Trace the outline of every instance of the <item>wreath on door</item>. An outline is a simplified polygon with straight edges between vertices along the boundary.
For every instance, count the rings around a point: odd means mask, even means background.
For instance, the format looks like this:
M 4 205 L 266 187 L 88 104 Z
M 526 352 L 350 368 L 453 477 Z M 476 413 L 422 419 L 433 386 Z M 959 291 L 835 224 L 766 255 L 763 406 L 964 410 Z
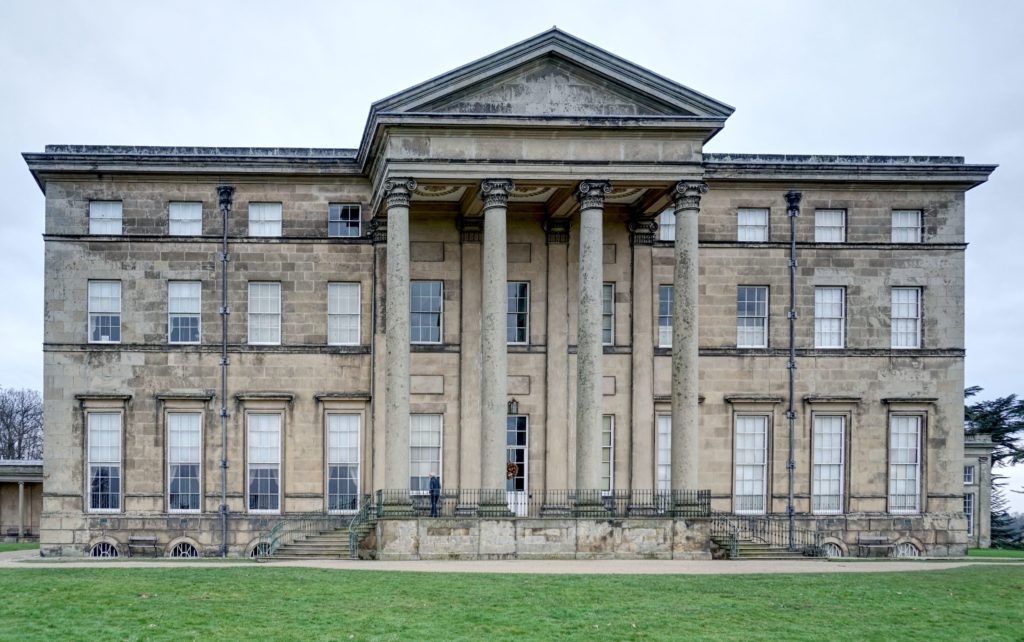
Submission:
M 513 480 L 519 472 L 519 468 L 517 464 L 513 462 L 507 462 L 507 480 Z

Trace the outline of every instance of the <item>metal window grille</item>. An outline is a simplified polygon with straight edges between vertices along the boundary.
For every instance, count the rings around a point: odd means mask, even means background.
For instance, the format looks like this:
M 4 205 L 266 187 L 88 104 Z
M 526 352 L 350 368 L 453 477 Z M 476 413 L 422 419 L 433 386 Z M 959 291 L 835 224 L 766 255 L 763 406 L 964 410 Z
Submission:
M 357 345 L 360 341 L 360 307 L 361 289 L 359 283 L 328 283 L 328 344 L 333 345 Z
M 443 292 L 443 283 L 439 281 L 412 281 L 410 290 L 411 294 L 411 342 L 416 343 L 440 343 L 442 334 Z
M 168 425 L 168 506 L 170 511 L 200 511 L 200 473 L 202 444 L 201 431 L 201 413 L 169 413 L 167 417 Z
M 121 339 L 121 283 L 117 281 L 88 281 L 89 343 L 119 343 Z
M 201 283 L 197 281 L 169 282 L 168 287 L 168 343 L 191 344 L 200 343 L 201 337 L 200 321 L 201 317 Z
M 251 414 L 247 416 L 248 430 L 248 505 L 250 512 L 277 512 L 280 508 L 280 466 L 281 414 Z
M 249 236 L 258 237 L 280 237 L 282 233 L 282 205 L 278 203 L 249 203 Z
M 178 542 L 168 553 L 168 557 L 175 558 L 198 558 L 199 556 L 198 550 L 191 544 L 187 542 Z
M 343 237 L 352 238 L 361 236 L 361 207 L 357 204 L 330 204 L 328 211 L 328 237 Z
M 660 285 L 659 290 L 658 337 L 658 343 L 659 347 L 669 348 L 672 347 L 673 337 L 673 318 L 674 288 L 670 285 Z
M 739 513 L 765 513 L 767 425 L 767 416 L 737 416 L 735 426 L 736 438 L 735 461 L 735 501 L 734 512 Z
M 922 212 L 919 210 L 894 210 L 892 213 L 892 222 L 891 241 L 894 243 L 920 243 L 922 240 Z
M 249 282 L 248 317 L 248 343 L 253 344 L 267 344 L 276 345 L 281 343 L 281 283 Z
M 529 340 L 529 282 L 507 282 L 507 318 L 506 327 L 508 344 L 527 344 Z
M 846 241 L 846 210 L 815 210 L 815 242 L 837 243 Z
M 614 311 L 615 283 L 604 283 L 602 289 L 602 341 L 603 345 L 614 345 L 614 334 L 615 316 Z
M 921 416 L 898 416 L 890 416 L 889 491 L 889 510 L 894 513 L 917 513 L 920 507 L 920 436 Z
M 891 292 L 891 348 L 906 349 L 913 349 L 920 348 L 921 292 L 920 288 L 894 287 Z
M 737 296 L 737 347 L 744 348 L 763 348 L 768 346 L 768 288 L 760 286 L 739 286 Z
M 122 235 L 122 201 L 90 201 L 89 206 L 89 233 L 93 235 Z
M 415 493 L 427 493 L 429 489 L 429 476 L 431 472 L 440 477 L 441 469 L 442 416 L 437 414 L 410 414 L 410 490 Z
M 843 500 L 843 482 L 845 418 L 841 416 L 814 416 L 813 453 L 813 480 L 812 509 L 814 513 L 837 514 L 842 512 Z
M 845 288 L 839 287 L 816 287 L 815 292 L 815 348 L 844 348 L 845 322 Z
M 328 466 L 329 470 L 328 489 L 328 508 L 332 511 L 357 511 L 359 507 L 359 458 L 360 416 L 355 414 L 329 414 L 327 418 L 328 430 Z
M 764 208 L 739 208 L 737 215 L 737 240 L 741 242 L 764 242 L 768 241 L 769 231 L 768 226 L 769 214 L 769 210 Z
M 96 558 L 115 558 L 119 557 L 119 552 L 116 546 L 107 542 L 100 542 L 91 547 L 90 556 Z
M 118 511 L 121 507 L 121 413 L 88 413 L 89 499 L 89 509 L 95 511 Z
M 169 234 L 173 236 L 197 236 L 202 235 L 202 202 L 170 202 L 169 207 Z

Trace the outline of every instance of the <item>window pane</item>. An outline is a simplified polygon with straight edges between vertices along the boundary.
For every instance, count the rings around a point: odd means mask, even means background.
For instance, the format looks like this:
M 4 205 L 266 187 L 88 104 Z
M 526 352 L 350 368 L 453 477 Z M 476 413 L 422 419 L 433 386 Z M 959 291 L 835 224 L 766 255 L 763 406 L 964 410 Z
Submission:
M 608 491 L 614 490 L 614 417 L 611 415 L 602 415 L 602 466 L 601 470 L 602 482 L 601 490 Z
M 360 283 L 328 283 L 328 343 L 332 345 L 354 345 L 360 342 Z
M 736 418 L 735 467 L 735 513 L 763 513 L 765 509 L 765 486 L 767 431 L 767 417 L 759 416 L 740 416 Z
M 280 237 L 282 230 L 282 205 L 278 203 L 249 203 L 249 235 L 261 237 Z
M 815 348 L 842 348 L 844 344 L 845 317 L 844 302 L 845 289 L 833 287 L 820 287 L 815 289 Z
M 897 243 L 920 243 L 922 239 L 922 214 L 920 210 L 894 210 L 892 213 L 892 242 Z
M 356 204 L 330 204 L 328 214 L 328 235 L 331 237 L 359 237 L 361 234 L 360 226 L 361 218 L 361 212 L 360 205 Z
M 845 222 L 846 214 L 845 210 L 815 210 L 815 242 L 845 242 Z
M 769 210 L 761 208 L 740 208 L 737 214 L 737 240 L 743 242 L 764 242 L 768 240 L 768 220 Z
M 429 476 L 431 472 L 440 477 L 441 439 L 441 415 L 431 415 L 411 414 L 410 419 L 410 489 L 414 492 L 427 492 L 429 488 Z
M 327 416 L 328 428 L 328 451 L 329 479 L 328 498 L 329 510 L 357 510 L 359 498 L 359 445 L 360 419 L 359 415 L 348 415 L 332 414 Z
M 672 424 L 670 415 L 658 415 L 657 419 L 656 454 L 657 478 L 657 488 L 659 492 L 667 492 L 671 490 L 671 432 Z
M 410 285 L 411 305 L 411 342 L 416 343 L 441 343 L 442 304 L 442 293 L 443 289 L 441 281 L 412 281 Z
M 666 241 L 674 241 L 676 237 L 676 217 L 672 208 L 664 210 L 659 216 L 658 223 L 659 240 Z
M 202 235 L 202 202 L 170 202 L 169 207 L 169 235 Z
M 528 343 L 529 328 L 528 323 L 529 297 L 529 282 L 508 282 L 507 287 L 507 342 L 511 344 L 524 344 Z
M 737 292 L 737 347 L 767 347 L 767 335 L 768 287 L 760 287 L 740 286 Z
M 891 326 L 892 348 L 920 348 L 920 288 L 892 288 L 892 295 L 891 309 L 892 317 Z
M 614 283 L 604 283 L 602 290 L 602 341 L 604 345 L 614 345 L 614 309 L 615 287 Z
M 89 233 L 103 235 L 122 235 L 122 201 L 92 201 L 89 205 Z
M 658 343 L 659 347 L 672 347 L 673 335 L 673 303 L 674 293 L 673 286 L 669 285 L 661 285 L 659 289 L 658 336 Z
M 919 511 L 920 439 L 920 426 L 921 418 L 917 416 L 890 416 L 889 497 L 890 512 L 915 512 Z
M 96 510 L 118 510 L 120 506 L 121 436 L 121 415 L 117 413 L 88 413 L 88 450 L 90 485 L 89 494 L 89 508 Z
M 840 416 L 815 416 L 814 421 L 813 452 L 813 487 L 812 510 L 819 513 L 842 513 L 844 417 Z
M 248 329 L 249 343 L 266 344 L 280 344 L 281 303 L 280 296 L 281 289 L 279 283 L 250 282 L 249 287 L 249 300 Z
M 88 286 L 89 328 L 89 342 L 114 343 L 121 341 L 121 283 L 116 281 L 89 281 Z

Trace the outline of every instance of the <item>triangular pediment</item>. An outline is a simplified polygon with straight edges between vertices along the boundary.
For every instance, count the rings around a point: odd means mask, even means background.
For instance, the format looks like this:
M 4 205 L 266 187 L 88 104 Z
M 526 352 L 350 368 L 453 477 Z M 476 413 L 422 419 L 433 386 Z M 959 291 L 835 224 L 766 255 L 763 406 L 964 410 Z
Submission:
M 423 106 L 420 110 L 435 113 L 464 113 L 541 116 L 596 116 L 679 115 L 678 107 L 651 98 L 555 55 L 548 55 L 542 58 L 522 65 L 497 77 L 491 78 Z M 686 115 L 696 115 L 691 110 Z
M 731 107 L 659 75 L 557 29 L 553 29 L 377 102 L 372 107 L 371 114 L 404 113 L 478 114 L 500 116 L 636 116 L 719 119 L 724 121 L 733 111 Z

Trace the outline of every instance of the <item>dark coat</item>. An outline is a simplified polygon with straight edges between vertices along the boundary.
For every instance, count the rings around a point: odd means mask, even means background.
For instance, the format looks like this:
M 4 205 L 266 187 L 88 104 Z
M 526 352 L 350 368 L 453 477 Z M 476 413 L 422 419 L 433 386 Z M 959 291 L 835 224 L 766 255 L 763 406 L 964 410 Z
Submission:
M 441 485 L 440 481 L 438 477 L 431 477 L 429 481 L 429 491 L 432 496 L 436 496 L 440 495 Z

